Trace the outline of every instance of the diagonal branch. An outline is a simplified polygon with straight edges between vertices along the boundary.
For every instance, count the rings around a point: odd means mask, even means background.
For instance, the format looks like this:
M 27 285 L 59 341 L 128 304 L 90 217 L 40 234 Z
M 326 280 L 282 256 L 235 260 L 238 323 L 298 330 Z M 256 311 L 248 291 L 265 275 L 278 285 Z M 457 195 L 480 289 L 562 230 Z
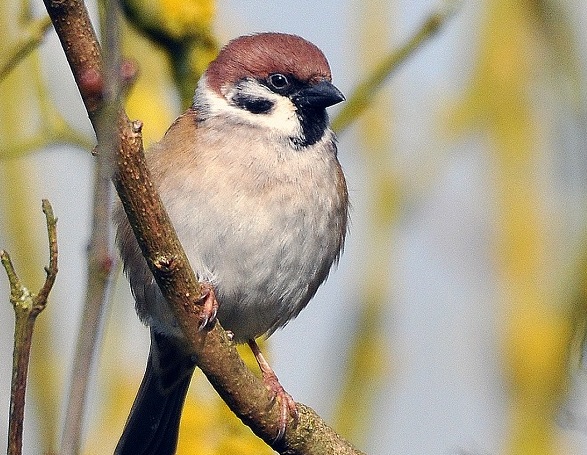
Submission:
M 352 92 L 344 106 L 332 121 L 332 128 L 338 135 L 361 115 L 367 107 L 371 105 L 373 99 L 390 75 L 396 70 L 423 44 L 437 33 L 445 22 L 453 16 L 459 6 L 458 2 L 448 1 L 442 8 L 431 14 L 405 44 L 382 58 L 372 71 Z
M 193 327 L 199 327 L 201 306 L 201 287 L 196 279 L 155 189 L 145 164 L 140 122 L 131 122 L 121 109 L 117 123 L 120 144 L 115 159 L 114 183 L 139 243 L 158 284 L 172 309 L 200 367 L 217 391 L 235 413 L 259 436 L 271 445 L 278 430 L 278 406 L 272 406 L 272 397 L 261 381 L 248 370 L 219 323 L 209 333 L 197 332 Z M 95 131 L 101 111 L 101 99 L 103 83 L 101 52 L 84 4 L 79 0 L 43 0 L 59 37 Z M 300 405 L 298 422 L 288 422 L 288 430 L 282 445 L 273 448 L 285 454 L 356 454 L 360 453 L 328 427 L 310 408 Z M 98 143 L 104 139 L 98 132 Z
M 25 34 L 8 48 L 3 54 L 0 60 L 0 81 L 2 81 L 9 73 L 15 67 L 35 49 L 39 46 L 51 24 L 47 17 L 30 22 L 25 30 Z

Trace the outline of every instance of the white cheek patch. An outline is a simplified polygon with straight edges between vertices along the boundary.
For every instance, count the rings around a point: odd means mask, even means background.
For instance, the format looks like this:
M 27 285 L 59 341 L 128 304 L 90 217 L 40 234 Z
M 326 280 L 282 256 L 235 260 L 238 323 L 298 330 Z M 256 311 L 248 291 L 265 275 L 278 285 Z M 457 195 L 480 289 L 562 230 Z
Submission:
M 246 123 L 258 128 L 260 127 L 271 130 L 273 134 L 287 138 L 302 136 L 302 129 L 296 111 L 296 107 L 289 98 L 275 93 L 264 86 L 253 80 L 242 81 L 239 85 L 228 90 L 222 90 L 224 96 L 219 95 L 207 87 L 204 77 L 200 82 L 194 100 L 196 107 L 204 117 L 225 116 L 229 119 L 241 123 Z M 241 96 L 246 96 L 254 99 L 267 100 L 273 104 L 272 108 L 266 113 L 253 113 L 230 102 L 237 94 Z

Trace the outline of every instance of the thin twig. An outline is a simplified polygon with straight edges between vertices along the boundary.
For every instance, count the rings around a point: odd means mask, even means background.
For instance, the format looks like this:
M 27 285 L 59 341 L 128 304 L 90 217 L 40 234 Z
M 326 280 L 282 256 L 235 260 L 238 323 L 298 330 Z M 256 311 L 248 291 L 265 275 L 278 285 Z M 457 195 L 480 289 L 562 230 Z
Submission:
M 120 48 L 118 36 L 118 10 L 116 1 L 108 1 L 104 6 L 105 15 L 102 24 L 105 57 L 103 106 L 96 122 L 99 137 L 103 138 L 96 149 L 96 156 L 92 236 L 88 253 L 88 274 L 85 301 L 75 354 L 61 448 L 61 455 L 75 455 L 80 452 L 85 406 L 87 399 L 90 375 L 94 359 L 98 350 L 100 334 L 111 284 L 117 256 L 113 251 L 113 245 L 111 233 L 111 201 L 113 164 L 119 141 L 116 122 L 121 104 L 122 83 L 120 73 L 121 63 Z
M 45 267 L 46 279 L 43 286 L 34 299 L 35 306 L 34 311 L 40 313 L 46 305 L 48 296 L 54 284 L 58 269 L 58 255 L 57 234 L 56 229 L 57 219 L 54 215 L 52 207 L 50 203 L 46 198 L 42 202 L 42 210 L 46 217 L 49 247 L 49 266 Z
M 29 24 L 25 31 L 25 35 L 17 41 L 5 52 L 3 60 L 0 63 L 0 82 L 10 73 L 10 71 L 14 68 L 41 43 L 47 31 L 51 25 L 50 18 L 44 17 L 34 21 Z
M 8 276 L 10 287 L 10 299 L 15 312 L 15 328 L 9 423 L 8 446 L 7 455 L 20 455 L 22 451 L 22 440 L 24 416 L 25 395 L 32 337 L 36 317 L 43 311 L 46 306 L 48 296 L 55 281 L 58 269 L 57 261 L 58 257 L 56 225 L 57 221 L 53 214 L 52 208 L 48 200 L 43 200 L 43 211 L 46 217 L 49 245 L 49 266 L 45 268 L 46 272 L 46 279 L 41 289 L 36 295 L 32 293 L 20 281 L 9 256 L 7 252 L 0 250 L 0 260 Z
M 344 106 L 332 121 L 332 129 L 339 134 L 355 121 L 370 104 L 381 87 L 391 74 L 409 57 L 414 54 L 416 49 L 438 32 L 443 24 L 454 14 L 457 6 L 454 1 L 446 4 L 445 8 L 430 15 L 416 32 L 403 46 L 387 55 L 378 63 L 370 74 L 355 89 L 344 104 Z
M 117 255 L 112 252 L 110 233 L 110 203 L 111 183 L 109 179 L 104 180 L 99 164 L 101 160 L 98 156 L 95 175 L 92 235 L 87 253 L 88 261 L 88 269 L 85 299 L 71 374 L 68 398 L 60 454 L 65 455 L 72 455 L 80 452 L 85 407 L 87 398 L 90 374 L 98 351 L 99 342 L 114 272 L 117 268 Z

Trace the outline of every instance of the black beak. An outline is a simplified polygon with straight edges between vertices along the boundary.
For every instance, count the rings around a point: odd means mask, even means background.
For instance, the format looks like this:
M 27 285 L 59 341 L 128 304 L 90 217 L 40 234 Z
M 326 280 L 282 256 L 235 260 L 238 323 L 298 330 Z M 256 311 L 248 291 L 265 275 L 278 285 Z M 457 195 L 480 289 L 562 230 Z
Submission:
M 305 88 L 303 88 L 292 96 L 294 103 L 301 107 L 324 108 L 331 106 L 345 100 L 345 98 L 341 91 L 336 88 L 332 83 L 325 80 Z

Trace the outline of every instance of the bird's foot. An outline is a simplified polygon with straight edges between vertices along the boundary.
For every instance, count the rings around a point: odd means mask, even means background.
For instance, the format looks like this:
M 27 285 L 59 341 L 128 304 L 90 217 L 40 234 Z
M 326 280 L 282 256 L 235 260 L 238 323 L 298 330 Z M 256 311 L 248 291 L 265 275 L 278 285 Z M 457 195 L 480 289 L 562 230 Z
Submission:
M 274 442 L 278 442 L 282 440 L 285 434 L 289 414 L 296 421 L 298 417 L 297 405 L 295 401 L 289 393 L 287 393 L 279 381 L 277 376 L 262 354 L 257 344 L 254 340 L 249 340 L 248 343 L 256 359 L 262 374 L 262 378 L 265 385 L 272 394 L 273 398 L 272 403 L 277 403 L 280 409 L 279 422 L 279 428 L 276 436 Z
M 204 282 L 205 283 L 201 283 L 201 290 L 202 294 L 201 299 L 202 303 L 202 307 L 200 315 L 200 323 L 199 330 L 209 330 L 213 328 L 217 318 L 218 305 L 212 285 Z

